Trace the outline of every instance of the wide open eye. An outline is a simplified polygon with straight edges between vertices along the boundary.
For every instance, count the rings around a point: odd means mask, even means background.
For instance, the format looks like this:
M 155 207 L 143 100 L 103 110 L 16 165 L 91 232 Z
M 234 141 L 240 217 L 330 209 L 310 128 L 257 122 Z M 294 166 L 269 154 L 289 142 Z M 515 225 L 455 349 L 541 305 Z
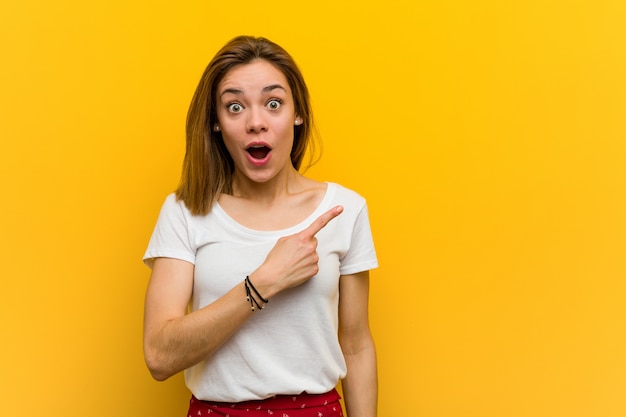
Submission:
M 242 111 L 243 110 L 243 106 L 241 104 L 237 103 L 232 103 L 227 106 L 228 111 L 232 113 L 238 113 Z
M 282 103 L 282 101 L 277 99 L 272 99 L 267 103 L 267 107 L 271 110 L 277 110 L 281 107 Z

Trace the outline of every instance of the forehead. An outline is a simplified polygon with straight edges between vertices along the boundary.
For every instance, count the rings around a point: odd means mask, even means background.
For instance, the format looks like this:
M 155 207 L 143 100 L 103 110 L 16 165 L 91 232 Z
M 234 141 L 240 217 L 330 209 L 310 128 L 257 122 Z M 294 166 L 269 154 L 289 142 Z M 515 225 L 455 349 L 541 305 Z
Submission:
M 250 63 L 238 65 L 228 71 L 218 85 L 218 95 L 224 90 L 231 88 L 236 88 L 243 91 L 248 91 L 261 90 L 270 85 L 281 85 L 286 91 L 290 93 L 288 81 L 282 71 L 266 60 L 258 59 Z

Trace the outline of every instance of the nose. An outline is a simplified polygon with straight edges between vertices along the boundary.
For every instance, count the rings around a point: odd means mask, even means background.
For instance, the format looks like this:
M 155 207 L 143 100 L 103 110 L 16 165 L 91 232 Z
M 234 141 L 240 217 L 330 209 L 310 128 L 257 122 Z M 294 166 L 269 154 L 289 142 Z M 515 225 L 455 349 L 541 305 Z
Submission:
M 267 129 L 267 122 L 263 110 L 256 107 L 252 107 L 247 113 L 246 125 L 246 129 L 248 133 L 256 133 L 268 130 Z

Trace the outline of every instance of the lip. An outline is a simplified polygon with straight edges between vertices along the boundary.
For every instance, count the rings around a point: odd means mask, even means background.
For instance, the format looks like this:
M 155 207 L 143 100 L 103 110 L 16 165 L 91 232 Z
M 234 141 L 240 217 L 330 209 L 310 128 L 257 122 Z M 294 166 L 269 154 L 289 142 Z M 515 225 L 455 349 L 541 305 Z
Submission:
M 246 145 L 245 149 L 248 160 L 252 165 L 258 166 L 262 166 L 268 163 L 271 157 L 272 151 L 272 147 L 268 143 L 260 141 L 255 141 Z M 269 149 L 266 156 L 261 159 L 254 158 L 247 150 L 254 147 L 265 147 Z

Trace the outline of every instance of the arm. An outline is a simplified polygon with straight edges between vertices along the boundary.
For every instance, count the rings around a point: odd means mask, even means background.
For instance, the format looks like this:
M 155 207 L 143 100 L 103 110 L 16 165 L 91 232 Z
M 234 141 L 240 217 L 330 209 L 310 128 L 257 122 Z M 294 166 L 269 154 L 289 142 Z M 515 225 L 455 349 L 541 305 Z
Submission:
M 198 363 L 218 349 L 246 320 L 252 313 L 249 305 L 245 299 L 245 291 L 243 284 L 235 287 L 217 301 L 188 315 L 187 308 L 192 293 L 194 266 L 186 261 L 168 258 L 157 258 L 154 262 L 146 296 L 144 318 L 144 354 L 147 365 L 153 377 L 158 380 L 164 380 L 180 371 Z
M 144 324 L 144 354 L 147 366 L 155 379 L 164 380 L 175 374 L 196 364 L 212 354 L 239 329 L 252 313 L 246 295 L 243 281 L 213 303 L 191 313 L 186 313 L 193 292 L 194 265 L 185 261 L 169 258 L 158 258 L 154 261 L 145 301 Z M 299 233 L 281 238 L 270 252 L 262 265 L 249 276 L 261 294 L 269 298 L 285 289 L 302 284 L 318 272 L 317 240 L 315 234 L 342 211 L 342 207 L 336 207 L 323 214 L 306 229 Z
M 375 346 L 369 329 L 368 314 L 369 272 L 366 271 L 351 275 L 345 275 L 340 278 L 339 326 L 339 338 L 347 365 L 347 374 L 342 383 L 343 393 L 345 398 L 346 410 L 349 417 L 375 417 L 377 413 L 377 395 L 378 391 Z

